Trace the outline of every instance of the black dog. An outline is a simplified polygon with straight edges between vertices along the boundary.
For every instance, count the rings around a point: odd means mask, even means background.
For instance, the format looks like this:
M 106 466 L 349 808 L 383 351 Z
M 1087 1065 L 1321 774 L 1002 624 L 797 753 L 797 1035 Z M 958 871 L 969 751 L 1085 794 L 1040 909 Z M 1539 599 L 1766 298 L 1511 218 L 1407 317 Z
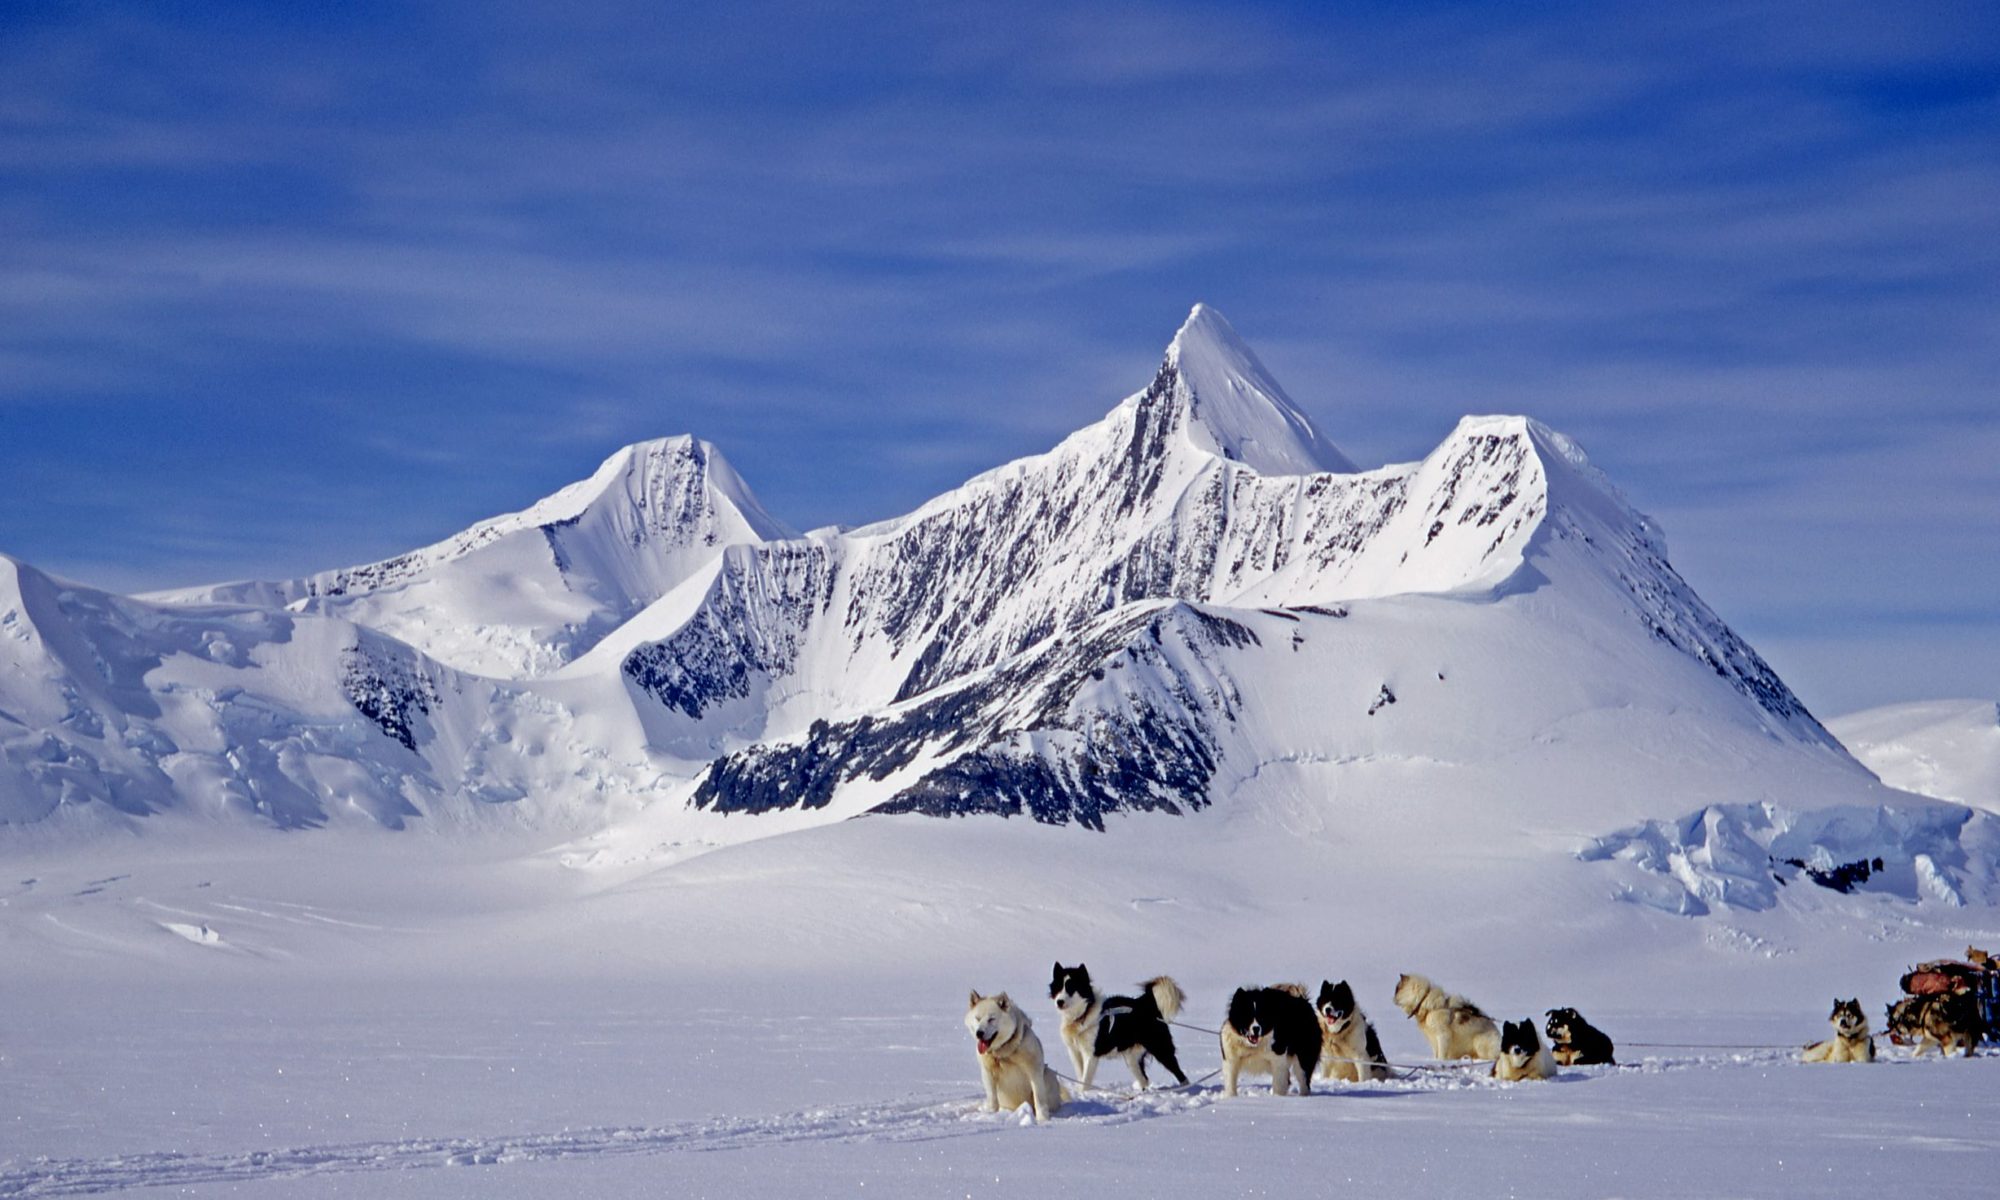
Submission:
M 1061 1034 L 1082 1085 L 1092 1086 L 1098 1060 L 1115 1054 L 1123 1057 L 1141 1089 L 1150 1087 L 1144 1064 L 1149 1056 L 1165 1066 L 1182 1086 L 1188 1081 L 1177 1060 L 1169 1022 L 1178 1015 L 1185 998 L 1177 983 L 1164 975 L 1142 983 L 1139 996 L 1099 997 L 1084 964 L 1068 968 L 1056 962 L 1048 992 L 1062 1017 Z
M 1310 1082 L 1322 1051 L 1319 1018 L 1300 985 L 1282 985 L 1277 987 L 1241 988 L 1234 993 L 1220 1037 L 1224 1066 L 1224 1095 L 1235 1096 L 1238 1075 L 1244 1070 L 1271 1075 L 1274 1095 L 1288 1095 L 1294 1086 L 1300 1095 L 1310 1094 Z
M 1545 1027 L 1556 1063 L 1564 1066 L 1581 1065 L 1615 1065 L 1614 1044 L 1608 1036 L 1588 1022 L 1573 1008 L 1558 1008 L 1548 1012 Z

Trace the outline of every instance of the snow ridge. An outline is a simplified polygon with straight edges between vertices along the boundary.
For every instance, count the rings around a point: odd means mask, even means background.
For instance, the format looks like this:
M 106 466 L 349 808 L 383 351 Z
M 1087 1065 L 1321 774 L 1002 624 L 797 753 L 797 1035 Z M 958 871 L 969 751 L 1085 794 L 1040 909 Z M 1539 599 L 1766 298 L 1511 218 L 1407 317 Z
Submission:
M 1919 803 L 1873 807 L 1837 806 L 1805 811 L 1770 803 L 1714 805 L 1676 821 L 1651 821 L 1596 840 L 1579 855 L 1583 860 L 1624 865 L 1619 898 L 1677 914 L 1704 915 L 1716 908 L 1758 912 L 1776 907 L 1787 888 L 1884 894 L 1912 902 L 1929 901 L 1950 907 L 1987 906 L 2000 899 L 1999 817 L 1956 805 Z

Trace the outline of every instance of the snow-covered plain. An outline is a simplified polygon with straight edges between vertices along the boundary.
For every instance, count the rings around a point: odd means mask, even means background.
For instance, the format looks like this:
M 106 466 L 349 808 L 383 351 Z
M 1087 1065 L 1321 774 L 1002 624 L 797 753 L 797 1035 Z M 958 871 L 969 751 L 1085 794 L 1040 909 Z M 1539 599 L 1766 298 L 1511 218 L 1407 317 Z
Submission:
M 1884 1004 L 1903 965 L 1993 934 L 1987 913 L 1953 922 L 1884 895 L 1693 921 L 1556 880 L 1465 913 L 1463 897 L 1345 908 L 1352 891 L 1392 889 L 1400 865 L 1344 863 L 1314 837 L 1271 866 L 1287 883 L 1267 887 L 1226 828 L 1200 846 L 1136 817 L 1102 835 L 991 820 L 942 823 L 895 817 L 755 842 L 612 883 L 509 847 L 447 850 L 386 834 L 323 837 L 309 865 L 271 838 L 4 858 L 4 1113 L 0 1113 L 0 1195 L 497 1196 L 1035 1196 L 1082 1186 L 1173 1196 L 1294 1194 L 1352 1187 L 1386 1196 L 1878 1196 L 1911 1178 L 1978 1179 L 2000 1164 L 2000 1059 L 1801 1066 L 1792 1048 L 1820 1035 L 1834 994 Z M 1620 1040 L 1620 1067 L 1566 1070 L 1554 1083 L 1501 1085 L 1459 1068 L 1299 1098 L 1219 1097 L 1213 1039 L 1178 1031 L 1193 1090 L 1084 1097 L 1043 1128 L 976 1111 L 977 1067 L 959 1019 L 967 989 L 1011 989 L 1053 1047 L 1054 1020 L 1041 990 L 1052 958 L 1085 959 L 1111 983 L 1171 970 L 1190 991 L 1188 1023 L 1214 1029 L 1231 987 L 1273 979 L 1351 978 L 1394 1060 L 1422 1065 L 1423 1041 L 1388 1001 L 1397 970 L 1424 970 L 1512 1019 L 1573 1003 Z M 1499 871 L 1460 863 L 1474 894 Z M 209 929 L 211 942 L 178 936 L 169 925 Z
M 1521 417 L 1469 417 L 1424 461 L 1359 471 L 1309 425 L 1217 314 L 1197 308 L 1148 387 L 1048 453 L 1000 467 L 892 522 L 791 536 L 706 443 L 674 437 L 621 450 L 590 481 L 408 556 L 304 579 L 120 598 L 0 560 L 0 1197 L 118 1191 L 211 1195 L 1040 1195 L 1084 1188 L 1209 1197 L 1360 1188 L 1375 1195 L 1872 1196 L 1930 1175 L 1984 1179 L 2000 1166 L 2000 1092 L 1990 1060 L 1806 1067 L 1793 1060 L 1841 996 L 1879 1014 L 1908 964 L 2000 941 L 2000 814 L 1893 790 L 1859 764 L 1667 562 L 1664 538 L 1562 435 Z M 1220 1098 L 1213 1083 L 1144 1097 L 1086 1095 L 1046 1129 L 975 1111 L 977 1068 L 959 1019 L 968 990 L 1011 990 L 1057 1048 L 1044 986 L 1053 960 L 1084 961 L 1110 986 L 1169 971 L 1189 990 L 1188 1023 L 1212 1030 L 1236 985 L 1349 978 L 1394 1059 L 1422 1067 L 1423 1042 L 1388 999 L 1398 972 L 1424 972 L 1509 1020 L 1575 1005 L 1620 1041 L 1622 1066 L 1505 1087 L 1452 1068 L 1304 1099 Z M 1201 1077 L 1217 1064 L 1211 1036 L 1183 1029 L 1183 1060 Z

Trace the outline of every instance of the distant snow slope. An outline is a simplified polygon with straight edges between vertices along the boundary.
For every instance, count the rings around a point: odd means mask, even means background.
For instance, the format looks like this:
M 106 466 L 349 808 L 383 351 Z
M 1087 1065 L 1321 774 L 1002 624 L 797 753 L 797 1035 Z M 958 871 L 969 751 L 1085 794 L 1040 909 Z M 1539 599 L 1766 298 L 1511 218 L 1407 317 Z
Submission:
M 713 445 L 682 435 L 629 445 L 606 460 L 594 474 L 519 512 L 484 521 L 442 542 L 387 560 L 290 581 L 232 583 L 159 594 L 151 599 L 182 603 L 245 603 L 339 616 L 393 635 L 462 670 L 498 677 L 536 676 L 564 664 L 717 556 L 728 545 L 790 535 L 761 505 Z
M 615 706 L 566 703 L 580 688 L 531 690 L 456 672 L 391 638 L 348 621 L 307 612 L 239 605 L 155 604 L 68 584 L 0 555 L 0 826 L 140 829 L 132 820 L 170 812 L 204 821 L 248 817 L 286 829 L 352 821 L 398 829 L 419 816 L 432 828 L 535 825 L 549 832 L 599 826 L 622 797 L 644 796 L 659 774 L 638 746 L 637 724 Z
M 1857 712 L 1829 722 L 1829 728 L 1861 762 L 1891 786 L 2000 813 L 2000 704 L 1987 700 L 1954 700 L 1901 704 Z

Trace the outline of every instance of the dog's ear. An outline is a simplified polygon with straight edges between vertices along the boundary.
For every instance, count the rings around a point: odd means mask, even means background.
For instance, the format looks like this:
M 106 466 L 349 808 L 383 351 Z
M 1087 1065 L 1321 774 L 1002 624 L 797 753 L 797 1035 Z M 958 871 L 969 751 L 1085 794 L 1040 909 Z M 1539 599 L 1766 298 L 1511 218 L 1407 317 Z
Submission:
M 997 1005 L 1002 1011 L 1010 1010 L 1011 1002 L 1006 992 L 999 994 L 995 1001 Z
M 1052 974 L 1055 977 L 1060 977 L 1064 970 L 1059 960 L 1054 963 Z
M 1332 990 L 1334 1003 L 1348 1009 L 1352 1009 L 1355 1004 L 1352 988 L 1345 979 L 1334 985 Z
M 975 990 L 970 991 L 970 996 L 968 1004 L 968 1008 L 975 1007 L 982 1001 L 983 997 Z

